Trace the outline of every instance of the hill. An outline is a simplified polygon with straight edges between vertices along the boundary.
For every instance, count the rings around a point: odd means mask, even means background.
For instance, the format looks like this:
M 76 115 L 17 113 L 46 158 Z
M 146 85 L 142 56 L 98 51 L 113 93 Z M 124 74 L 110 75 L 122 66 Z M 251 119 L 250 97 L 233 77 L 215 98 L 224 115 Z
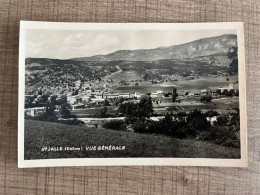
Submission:
M 165 136 L 148 134 L 141 134 L 128 132 L 108 130 L 66 125 L 41 121 L 25 120 L 25 159 L 39 159 L 62 158 L 77 158 L 120 157 L 154 157 L 199 158 L 240 158 L 240 153 L 239 149 L 224 147 L 210 143 L 193 140 L 178 139 Z M 41 152 L 42 147 L 81 147 L 85 148 L 87 146 L 104 146 L 125 146 L 126 150 L 116 151 L 88 151 L 84 150 L 78 151 L 53 151 L 47 152 L 48 151 Z
M 226 55 L 230 47 L 236 46 L 237 39 L 236 35 L 226 34 L 228 35 L 223 35 L 214 37 L 201 39 L 187 43 L 183 44 L 166 47 L 161 47 L 153 49 L 126 50 L 119 50 L 115 52 L 105 55 L 99 55 L 88 57 L 76 58 L 70 59 L 77 61 L 115 61 L 119 60 L 134 61 L 154 61 L 164 59 L 175 59 L 181 60 L 189 58 L 194 58 L 202 56 L 217 55 L 221 54 Z
M 186 76 L 192 72 L 200 76 L 204 76 L 210 74 L 217 75 L 218 73 L 222 74 L 228 73 L 231 60 L 227 56 L 227 52 L 230 47 L 236 46 L 236 35 L 223 35 L 220 36 L 202 39 L 180 45 L 165 47 L 161 47 L 153 49 L 131 50 L 120 50 L 107 55 L 101 55 L 83 58 L 78 58 L 65 60 L 42 58 L 28 58 L 25 60 L 26 90 L 26 94 L 36 94 L 37 88 L 43 88 L 43 94 L 52 94 L 63 93 L 61 87 L 65 88 L 66 86 L 73 87 L 76 81 L 80 80 L 86 82 L 100 81 L 102 79 L 106 82 L 111 79 L 115 82 L 119 82 L 130 77 L 125 75 L 132 75 L 131 80 L 141 80 L 146 77 L 146 80 L 163 80 L 162 75 L 166 75 L 170 76 L 175 75 L 183 76 L 183 72 Z

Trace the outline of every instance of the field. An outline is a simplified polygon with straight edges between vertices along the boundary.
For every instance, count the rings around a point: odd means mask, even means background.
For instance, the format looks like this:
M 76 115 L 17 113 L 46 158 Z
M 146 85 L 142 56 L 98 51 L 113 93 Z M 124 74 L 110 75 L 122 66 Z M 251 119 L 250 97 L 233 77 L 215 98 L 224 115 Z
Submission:
M 121 71 L 120 67 L 118 67 L 119 71 L 116 72 L 111 74 L 110 75 L 105 77 L 105 79 L 110 80 L 112 79 L 114 81 L 119 81 L 123 80 L 127 81 L 138 80 L 142 79 L 141 73 L 140 75 L 138 72 L 134 71 Z
M 239 108 L 239 97 L 236 96 L 232 97 L 226 97 L 218 98 L 214 97 L 211 102 L 200 102 L 200 98 L 199 96 L 197 97 L 188 97 L 182 98 L 182 99 L 181 103 L 175 102 L 176 103 L 170 102 L 153 103 L 154 112 L 159 115 L 167 113 L 188 112 L 189 112 L 195 109 L 201 110 L 205 112 L 209 110 L 214 110 L 221 114 L 222 113 L 227 113 L 234 112 L 234 108 Z M 71 114 L 75 115 L 79 118 L 90 117 L 92 117 L 99 113 L 102 107 L 96 107 L 94 108 L 89 108 L 74 110 L 71 111 Z M 108 113 L 112 115 L 116 115 L 118 114 L 117 109 L 118 111 L 119 106 L 108 106 L 107 109 L 108 109 Z
M 196 100 L 186 98 L 186 100 L 180 103 L 174 103 L 168 102 L 170 103 L 165 103 L 153 104 L 154 109 L 157 114 L 160 114 L 168 110 L 168 112 L 189 112 L 195 109 L 201 110 L 204 111 L 213 110 L 218 112 L 219 113 L 225 113 L 234 112 L 234 108 L 239 108 L 239 97 L 225 97 L 217 99 L 212 99 L 212 101 L 210 102 L 203 103 L 199 101 L 199 97 L 195 97 L 198 99 Z
M 160 135 L 146 134 L 142 134 L 127 132 L 83 127 L 66 125 L 62 124 L 39 121 L 25 120 L 25 159 L 39 159 L 62 158 L 74 158 L 123 157 L 160 157 L 193 158 L 240 158 L 240 150 L 234 148 L 224 147 L 210 143 L 200 141 L 185 139 L 178 139 Z M 86 146 L 125 146 L 125 150 L 117 151 L 108 151 L 104 150 L 88 151 L 84 149 Z M 42 151 L 40 150 L 45 147 L 68 147 L 83 148 L 82 150 L 78 151 Z
M 86 108 L 82 109 L 74 110 L 71 111 L 71 114 L 76 115 L 78 116 L 76 117 L 93 117 L 93 115 L 96 115 L 100 113 L 100 109 L 104 107 L 102 105 L 102 107 Z M 108 111 L 106 111 L 110 114 L 116 114 L 117 112 L 117 110 L 119 106 L 109 106 L 107 107 Z
M 229 77 L 229 81 L 225 80 L 228 78 L 224 77 L 220 77 L 211 76 L 192 80 L 185 80 L 187 79 L 182 77 L 176 78 L 179 80 L 177 81 L 171 82 L 167 82 L 155 84 L 151 84 L 151 82 L 143 82 L 139 83 L 139 86 L 135 86 L 131 85 L 127 86 L 121 86 L 116 88 L 114 92 L 124 93 L 128 92 L 129 93 L 133 93 L 137 92 L 144 93 L 151 93 L 155 92 L 159 90 L 163 91 L 164 93 L 168 92 L 172 92 L 173 88 L 176 87 L 179 95 L 183 95 L 185 91 L 195 92 L 199 93 L 201 89 L 208 89 L 215 90 L 220 87 L 224 87 L 228 86 L 230 82 L 236 83 L 238 79 L 238 77 L 237 76 L 233 76 Z

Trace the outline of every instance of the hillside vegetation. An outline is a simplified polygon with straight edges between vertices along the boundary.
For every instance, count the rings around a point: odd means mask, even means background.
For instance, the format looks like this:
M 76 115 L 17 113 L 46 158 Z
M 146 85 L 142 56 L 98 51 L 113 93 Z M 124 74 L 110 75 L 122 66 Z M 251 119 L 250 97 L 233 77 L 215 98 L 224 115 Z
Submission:
M 41 121 L 25 120 L 25 159 L 38 159 L 61 158 L 85 158 L 92 157 L 90 158 L 107 157 L 161 157 L 194 158 L 240 158 L 240 151 L 239 149 L 220 146 L 210 143 L 194 140 L 173 138 L 161 135 L 149 134 L 142 134 L 130 132 L 90 128 L 53 123 Z M 103 151 L 87 151 L 84 147 L 91 146 L 125 146 L 125 150 L 113 151 L 101 150 Z M 79 151 L 40 151 L 45 147 L 82 147 L 83 149 Z

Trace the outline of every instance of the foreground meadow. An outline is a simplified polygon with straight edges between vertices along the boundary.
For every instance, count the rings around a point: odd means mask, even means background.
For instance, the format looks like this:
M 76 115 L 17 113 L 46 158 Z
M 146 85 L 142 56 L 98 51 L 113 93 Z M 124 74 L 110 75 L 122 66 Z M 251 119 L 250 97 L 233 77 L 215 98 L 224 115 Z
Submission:
M 54 123 L 42 121 L 29 120 L 25 120 L 25 159 L 39 159 L 62 158 L 78 158 L 121 157 L 163 157 L 186 158 L 240 158 L 240 150 L 236 148 L 226 147 L 192 139 L 178 139 L 162 135 L 150 134 L 144 134 L 129 132 L 104 129 L 91 128 Z M 87 151 L 85 147 L 94 146 L 125 146 L 125 150 L 119 150 L 109 151 L 105 150 Z M 83 149 L 79 151 L 41 151 L 45 147 L 78 147 Z

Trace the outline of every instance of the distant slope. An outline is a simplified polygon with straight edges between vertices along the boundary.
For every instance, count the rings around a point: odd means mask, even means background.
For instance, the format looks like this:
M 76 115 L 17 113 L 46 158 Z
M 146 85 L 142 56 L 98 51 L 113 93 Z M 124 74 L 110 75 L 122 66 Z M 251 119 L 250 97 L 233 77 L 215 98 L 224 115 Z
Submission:
M 205 158 L 240 158 L 240 150 L 233 148 L 219 146 L 211 143 L 193 140 L 178 139 L 165 136 L 150 134 L 143 134 L 121 131 L 116 131 L 112 130 L 91 128 L 53 123 L 41 121 L 25 120 L 25 159 L 38 159 L 61 158 L 85 158 L 90 157 L 94 158 L 101 157 L 168 157 Z M 46 152 L 41 152 L 41 147 L 75 147 L 98 146 L 104 146 L 102 145 L 110 146 L 125 146 L 127 150 L 121 151 L 85 151 L 87 150 L 78 151 L 54 152 L 56 151 Z
M 66 87 L 61 85 L 65 82 L 69 86 L 74 86 L 74 81 L 81 80 L 87 81 L 92 80 L 97 80 L 101 78 L 108 78 L 115 80 L 112 75 L 118 73 L 114 77 L 117 75 L 115 82 L 119 82 L 125 79 L 125 72 L 133 72 L 134 77 L 129 80 L 141 80 L 145 75 L 148 80 L 160 80 L 162 79 L 161 75 L 181 75 L 185 72 L 189 72 L 194 71 L 197 75 L 217 74 L 217 72 L 227 72 L 231 61 L 227 56 L 227 52 L 230 47 L 236 46 L 236 35 L 224 35 L 220 36 L 202 39 L 180 45 L 152 49 L 132 50 L 120 50 L 107 55 L 101 55 L 90 57 L 65 60 L 42 58 L 26 58 L 25 61 L 26 85 L 26 94 L 35 94 L 37 89 L 41 87 L 44 88 L 43 93 L 48 95 L 53 88 Z M 57 91 L 55 88 L 55 93 L 64 93 L 61 91 Z
M 230 47 L 236 46 L 237 42 L 237 35 L 228 34 L 209 38 L 206 38 L 187 43 L 179 45 L 176 45 L 168 47 L 161 47 L 153 49 L 128 50 L 119 50 L 115 52 L 111 53 L 107 55 L 98 55 L 90 57 L 74 58 L 70 60 L 78 61 L 115 61 L 119 60 L 134 61 L 153 61 L 163 59 L 180 59 L 193 58 L 203 56 L 224 54 L 225 55 Z

